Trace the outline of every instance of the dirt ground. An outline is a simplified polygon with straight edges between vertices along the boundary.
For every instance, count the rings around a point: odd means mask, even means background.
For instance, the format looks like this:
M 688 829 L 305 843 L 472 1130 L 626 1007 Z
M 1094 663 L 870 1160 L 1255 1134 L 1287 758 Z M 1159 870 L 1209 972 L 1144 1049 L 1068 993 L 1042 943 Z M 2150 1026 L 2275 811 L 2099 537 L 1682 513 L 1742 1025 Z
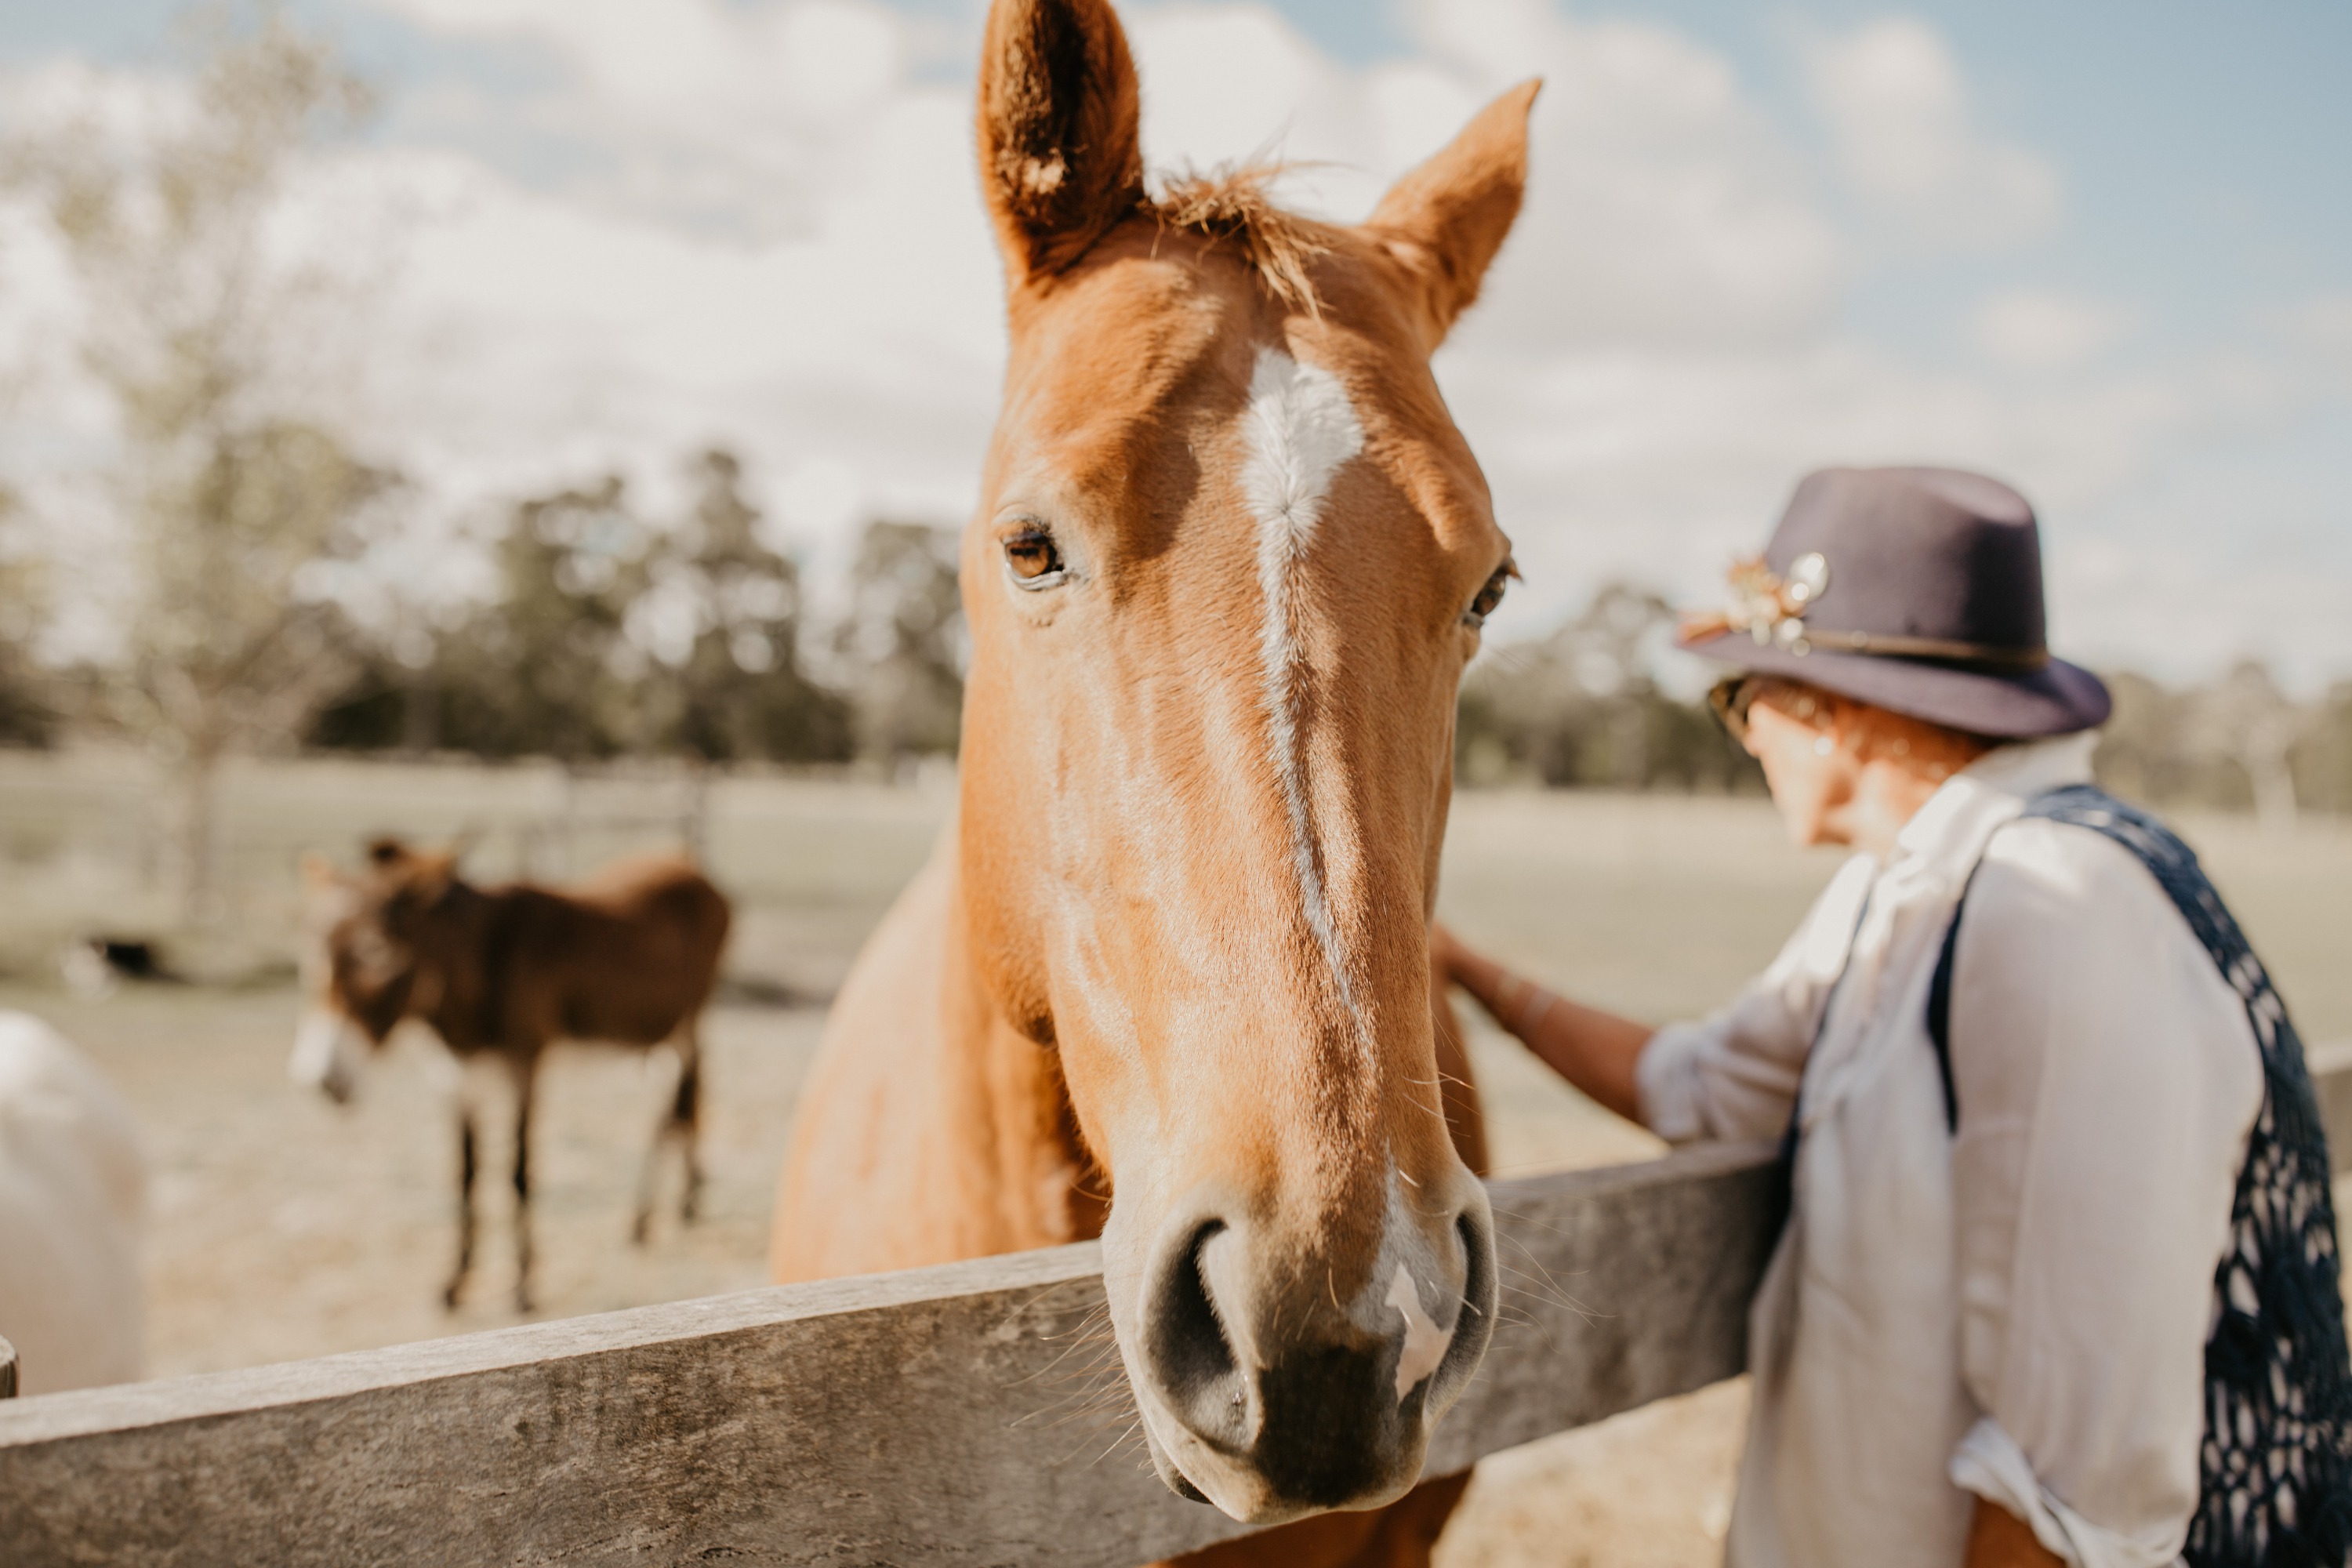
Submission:
M 515 1321 L 506 1188 L 486 1181 L 483 1259 L 469 1297 L 453 1314 L 437 1299 L 451 1259 L 455 1157 L 445 1058 L 426 1037 L 397 1038 L 347 1110 L 293 1091 L 282 1068 L 299 1005 L 287 961 L 294 850 L 308 845 L 350 854 L 362 832 L 394 826 L 429 837 L 478 829 L 477 863 L 495 871 L 567 850 L 585 861 L 667 831 L 641 798 L 551 815 L 548 781 L 530 773 L 300 764 L 247 771 L 233 799 L 230 914 L 198 957 L 247 984 L 130 986 L 98 1001 L 58 985 L 49 956 L 67 934 L 160 918 L 139 873 L 141 794 L 85 758 L 44 764 L 3 759 L 0 781 L 0 1004 L 44 1015 L 90 1052 L 142 1117 L 153 1171 L 148 1237 L 150 1363 L 154 1376 L 234 1367 L 494 1327 Z M 1563 989 L 1639 1016 L 1664 1018 L 1708 1007 L 1768 959 L 1835 863 L 1783 845 L 1767 807 L 1748 802 L 1500 795 L 1461 799 L 1449 845 L 1443 912 L 1465 934 Z M 708 1020 L 706 1215 L 688 1229 L 667 1208 L 645 1248 L 625 1240 L 638 1164 L 668 1091 L 670 1061 L 581 1047 L 559 1053 L 542 1081 L 535 1142 L 541 1316 L 569 1316 L 762 1284 L 767 1220 L 798 1082 L 823 1026 L 820 1007 L 728 1004 Z M 1746 1395 L 1734 1383 L 1488 1460 L 1440 1549 L 1444 1568 L 1679 1568 L 1718 1560 Z M 741 906 L 735 994 L 806 995 L 827 991 L 947 812 L 948 793 L 757 779 L 725 784 L 711 798 L 708 861 Z M 2276 839 L 2223 821 L 2191 826 L 2313 1040 L 2351 1035 L 2352 833 L 2323 828 Z M 1643 1159 L 1657 1142 L 1569 1091 L 1508 1041 L 1482 1027 L 1475 1053 L 1502 1172 Z M 502 1128 L 484 1168 L 504 1169 Z

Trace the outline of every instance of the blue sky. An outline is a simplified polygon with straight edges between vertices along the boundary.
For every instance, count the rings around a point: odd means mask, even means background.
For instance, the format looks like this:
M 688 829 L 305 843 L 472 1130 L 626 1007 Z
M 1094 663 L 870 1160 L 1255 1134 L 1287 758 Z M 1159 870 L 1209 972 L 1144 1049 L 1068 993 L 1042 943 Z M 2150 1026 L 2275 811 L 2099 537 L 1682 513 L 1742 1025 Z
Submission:
M 1399 100 L 1468 106 L 1518 68 L 1507 34 L 1554 80 L 1540 114 L 1530 219 L 1442 374 L 1535 574 L 1504 629 L 1532 632 L 1612 574 L 1705 595 L 1730 548 L 1759 540 L 1794 477 L 1815 462 L 1931 458 L 2011 474 L 2043 509 L 2061 635 L 2091 657 L 2189 677 L 2258 653 L 2305 685 L 2351 674 L 2352 347 L 2352 7 L 2295 0 L 2231 8 L 2171 0 L 1967 3 L 1474 0 L 1127 5 L 1138 46 L 1156 156 L 1230 156 L 1281 133 L 1286 149 L 1367 171 L 1320 193 L 1340 216 L 1444 134 L 1433 109 L 1398 120 Z M 826 168 L 890 152 L 924 125 L 947 161 L 890 163 L 940 204 L 959 203 L 948 99 L 965 90 L 979 7 L 970 0 L 821 0 L 848 26 L 794 37 L 893 39 L 881 76 L 822 114 L 711 110 L 729 84 L 683 76 L 668 98 L 633 86 L 620 33 L 687 17 L 740 54 L 808 47 L 760 29 L 796 0 L 302 0 L 387 89 L 373 154 L 445 194 L 467 216 L 422 237 L 396 331 L 470 311 L 468 334 L 513 332 L 497 367 L 514 421 L 446 418 L 423 379 L 385 395 L 383 426 L 454 479 L 451 507 L 606 457 L 659 484 L 660 442 L 689 443 L 698 422 L 746 447 L 811 555 L 826 559 L 856 510 L 884 507 L 956 518 L 985 432 L 993 350 L 978 227 L 942 242 L 928 321 L 809 325 L 778 305 L 772 363 L 718 351 L 646 302 L 602 317 L 593 298 L 560 324 L 483 279 L 508 247 L 548 242 L 648 301 L 816 267 L 863 244 Z M 169 5 L 152 0 L 20 0 L 0 11 L 0 70 L 36 74 L 68 58 L 111 68 L 173 69 Z M 582 337 L 612 329 L 597 400 L 579 394 Z M 876 384 L 864 424 L 850 425 L 835 394 L 842 365 Z M 898 402 L 869 370 L 896 356 Z M 1688 311 L 1643 279 L 1674 274 Z

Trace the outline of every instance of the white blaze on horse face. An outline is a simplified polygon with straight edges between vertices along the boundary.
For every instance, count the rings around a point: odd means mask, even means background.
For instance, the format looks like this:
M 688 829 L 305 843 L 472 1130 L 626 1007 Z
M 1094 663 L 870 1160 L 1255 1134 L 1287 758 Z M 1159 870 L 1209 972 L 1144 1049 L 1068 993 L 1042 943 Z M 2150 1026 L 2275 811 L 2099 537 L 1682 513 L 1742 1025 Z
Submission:
M 319 1089 L 339 1103 L 347 1102 L 354 1089 L 367 1047 L 358 1027 L 337 1011 L 315 1005 L 304 1013 L 289 1065 L 289 1076 L 298 1086 Z
M 1306 917 L 1363 1045 L 1370 1044 L 1328 909 L 1309 805 L 1296 713 L 1303 663 L 1297 631 L 1297 601 L 1306 559 L 1336 475 L 1363 448 L 1363 429 L 1343 386 L 1331 374 L 1267 346 L 1258 351 L 1244 421 L 1248 448 L 1242 477 L 1244 493 L 1258 528 L 1258 569 L 1265 606 L 1261 640 L 1263 679 L 1276 770 L 1290 828 L 1292 858 Z

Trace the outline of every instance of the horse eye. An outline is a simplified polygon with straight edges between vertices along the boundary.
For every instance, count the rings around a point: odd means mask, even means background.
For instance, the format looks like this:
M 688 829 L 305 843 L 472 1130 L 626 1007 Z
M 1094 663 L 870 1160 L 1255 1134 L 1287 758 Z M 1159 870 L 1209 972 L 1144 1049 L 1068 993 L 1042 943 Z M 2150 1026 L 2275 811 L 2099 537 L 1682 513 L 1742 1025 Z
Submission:
M 1510 576 L 1514 574 L 1513 564 L 1507 563 L 1493 573 L 1474 598 L 1464 617 L 1465 623 L 1475 628 L 1480 626 L 1503 601 Z
M 1024 528 L 1004 540 L 1003 546 L 1006 564 L 1017 586 L 1032 589 L 1045 588 L 1061 580 L 1065 568 L 1063 558 L 1051 534 L 1040 527 Z

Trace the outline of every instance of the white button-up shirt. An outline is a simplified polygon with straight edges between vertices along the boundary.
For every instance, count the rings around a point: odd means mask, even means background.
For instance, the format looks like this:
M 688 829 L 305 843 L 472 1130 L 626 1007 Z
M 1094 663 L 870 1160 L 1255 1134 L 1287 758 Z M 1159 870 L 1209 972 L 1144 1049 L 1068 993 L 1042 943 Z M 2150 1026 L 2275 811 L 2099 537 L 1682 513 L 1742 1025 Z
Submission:
M 1643 1053 L 1637 1079 L 1643 1120 L 1670 1141 L 1779 1136 L 1803 1079 L 1794 1210 L 1751 1312 L 1753 1417 L 1726 1556 L 1732 1568 L 1949 1568 L 1961 1563 L 1975 1497 L 1989 1499 L 2028 1522 L 2045 1547 L 2083 1568 L 2154 1568 L 2177 1562 L 2198 1497 L 2205 1345 L 2242 1152 L 2264 1091 L 2260 1058 L 2243 1005 L 2137 858 L 2099 834 L 2041 820 L 2014 822 L 2034 794 L 2089 778 L 2091 736 L 2001 747 L 1949 780 L 1905 828 L 1885 862 L 1858 855 L 1841 870 L 1773 965 L 1711 1019 L 1661 1029 Z M 1955 968 L 1948 1035 L 1960 1123 L 1952 1134 L 1925 1012 L 1931 976 L 1960 894 L 1979 859 Z

